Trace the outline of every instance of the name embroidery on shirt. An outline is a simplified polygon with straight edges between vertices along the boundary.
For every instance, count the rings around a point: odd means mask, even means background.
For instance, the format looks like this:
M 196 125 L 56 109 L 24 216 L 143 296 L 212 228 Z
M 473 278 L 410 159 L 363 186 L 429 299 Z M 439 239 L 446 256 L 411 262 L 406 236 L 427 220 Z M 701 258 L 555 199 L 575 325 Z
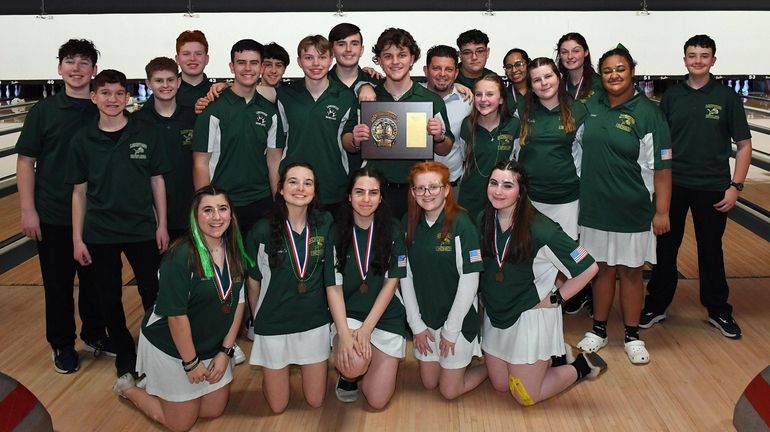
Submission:
M 146 153 L 147 149 L 147 145 L 143 143 L 133 143 L 128 146 L 131 151 L 130 156 L 129 154 L 130 159 L 143 160 L 147 159 L 147 155 Z
M 615 126 L 616 128 L 631 133 L 631 127 L 635 124 L 635 120 L 630 114 L 621 113 L 618 117 L 619 123 L 616 123 Z
M 718 120 L 720 119 L 720 115 L 722 108 L 722 106 L 714 104 L 707 104 L 705 105 L 706 113 L 705 118 L 707 119 Z

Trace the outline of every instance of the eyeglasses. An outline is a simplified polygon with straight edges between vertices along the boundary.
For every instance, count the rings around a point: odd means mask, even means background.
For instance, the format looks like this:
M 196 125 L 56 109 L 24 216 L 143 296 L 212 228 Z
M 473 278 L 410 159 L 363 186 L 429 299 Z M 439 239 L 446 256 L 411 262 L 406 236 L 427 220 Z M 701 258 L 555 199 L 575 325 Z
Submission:
M 432 195 L 436 195 L 446 186 L 442 185 L 429 185 L 431 186 L 412 187 L 411 189 L 414 194 L 418 196 Z
M 481 57 L 485 55 L 487 52 L 487 48 L 478 48 L 475 50 L 469 50 L 471 49 L 462 50 L 460 54 L 466 57 L 470 57 L 474 55 L 477 57 Z
M 518 69 L 524 69 L 527 65 L 526 61 L 522 60 L 518 60 L 520 61 L 517 61 L 512 64 L 505 64 L 504 67 L 505 70 Z

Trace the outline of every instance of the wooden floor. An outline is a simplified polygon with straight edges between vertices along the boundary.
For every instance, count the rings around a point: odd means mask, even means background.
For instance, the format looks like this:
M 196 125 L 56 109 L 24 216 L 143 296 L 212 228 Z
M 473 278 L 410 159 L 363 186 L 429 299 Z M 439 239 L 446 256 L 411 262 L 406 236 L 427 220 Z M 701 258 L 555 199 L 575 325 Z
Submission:
M 373 412 L 361 401 L 344 405 L 335 399 L 332 391 L 334 374 L 330 366 L 329 389 L 325 406 L 312 410 L 302 400 L 297 373 L 293 375 L 293 393 L 289 409 L 282 415 L 271 415 L 261 392 L 261 372 L 248 365 L 237 366 L 230 404 L 222 418 L 198 423 L 197 430 L 206 431 L 248 430 L 257 431 L 334 430 L 455 431 L 540 430 L 600 431 L 730 431 L 734 404 L 749 381 L 770 362 L 770 313 L 770 278 L 743 278 L 730 280 L 737 321 L 743 326 L 744 338 L 737 341 L 728 340 L 704 323 L 705 315 L 697 300 L 697 281 L 683 280 L 666 322 L 642 333 L 651 352 L 652 362 L 645 366 L 631 366 L 623 352 L 622 329 L 616 308 L 609 322 L 610 344 L 600 352 L 610 365 L 608 371 L 596 380 L 579 383 L 561 395 L 530 408 L 522 408 L 515 404 L 509 394 L 495 392 L 488 383 L 453 402 L 444 401 L 437 391 L 425 391 L 420 386 L 416 362 L 410 355 L 401 363 L 396 394 L 388 407 L 382 412 Z M 36 394 L 52 415 L 56 429 L 62 431 L 106 430 L 146 431 L 158 428 L 129 404 L 112 395 L 110 388 L 115 377 L 112 361 L 106 358 L 95 359 L 81 351 L 81 371 L 71 375 L 56 374 L 51 367 L 50 350 L 44 339 L 42 287 L 0 287 L 4 299 L 0 306 L 0 324 L 4 342 L 0 351 L 0 371 L 14 377 Z M 573 346 L 591 323 L 587 315 L 565 318 L 566 338 Z M 134 286 L 125 289 L 126 310 L 131 329 L 139 328 L 140 302 Z M 238 341 L 248 354 L 251 345 L 246 339 Z
M 272 416 L 261 393 L 261 370 L 247 365 L 237 366 L 230 403 L 222 418 L 198 423 L 197 430 L 218 432 L 234 430 L 267 431 L 323 430 L 344 431 L 414 430 L 437 431 L 558 430 L 583 431 L 730 431 L 734 404 L 749 381 L 770 362 L 770 245 L 731 221 L 725 236 L 725 252 L 735 316 L 743 329 L 744 337 L 739 341 L 728 340 L 705 323 L 705 311 L 698 302 L 697 264 L 689 225 L 680 257 L 680 272 L 685 276 L 665 322 L 641 333 L 651 353 L 652 362 L 645 366 L 632 366 L 623 352 L 621 319 L 616 305 L 609 323 L 610 344 L 601 351 L 610 368 L 596 380 L 579 383 L 557 397 L 526 409 L 516 405 L 509 394 L 495 392 L 487 382 L 453 403 L 444 401 L 437 391 L 424 391 L 419 381 L 417 365 L 411 354 L 401 364 L 395 397 L 383 412 L 372 412 L 362 400 L 352 404 L 340 404 L 333 395 L 334 370 L 330 364 L 329 389 L 324 407 L 312 410 L 302 401 L 298 371 L 294 371 L 292 400 L 286 414 Z M 55 429 L 62 431 L 109 430 L 143 431 L 160 429 L 126 402 L 112 395 L 110 389 L 115 377 L 113 362 L 108 358 L 95 359 L 81 351 L 81 370 L 73 375 L 60 375 L 52 370 L 51 351 L 45 340 L 43 294 L 35 258 L 0 277 L 0 336 L 0 371 L 16 378 L 38 396 L 53 417 Z M 140 302 L 135 287 L 126 287 L 124 298 L 128 323 L 136 337 L 141 317 Z M 588 315 L 565 317 L 565 339 L 574 346 L 591 324 Z M 239 343 L 247 354 L 251 343 L 241 338 Z M 131 279 L 128 270 L 123 280 Z

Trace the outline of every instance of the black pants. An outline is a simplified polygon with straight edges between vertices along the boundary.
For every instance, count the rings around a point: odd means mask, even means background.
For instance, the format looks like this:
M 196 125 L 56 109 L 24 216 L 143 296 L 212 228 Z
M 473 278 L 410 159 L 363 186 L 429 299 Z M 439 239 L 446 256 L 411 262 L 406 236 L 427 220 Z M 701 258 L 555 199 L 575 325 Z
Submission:
M 145 311 L 153 306 L 158 293 L 158 279 L 157 275 L 160 259 L 155 240 L 138 242 L 109 244 L 87 244 L 92 259 L 91 270 L 93 279 L 99 286 L 98 292 L 99 305 L 106 322 L 108 331 L 116 351 L 116 366 L 119 377 L 128 372 L 135 372 L 136 367 L 136 350 L 133 338 L 127 327 L 122 301 L 122 269 L 121 252 L 125 254 L 134 272 L 143 306 Z
M 94 341 L 105 337 L 105 323 L 101 315 L 98 303 L 98 294 L 94 291 L 95 286 L 89 276 L 90 272 L 78 264 L 73 257 L 72 227 L 40 223 L 42 238 L 37 245 L 45 296 L 46 338 L 53 349 L 60 349 L 68 346 L 74 347 L 76 335 L 76 324 L 74 316 L 74 276 L 78 275 L 79 283 L 78 310 L 82 322 L 80 336 L 83 341 Z
M 672 302 L 678 281 L 677 258 L 684 232 L 687 212 L 691 209 L 696 237 L 700 288 L 700 301 L 712 315 L 730 315 L 733 307 L 728 303 L 729 289 L 726 281 L 722 245 L 722 238 L 726 226 L 727 214 L 717 210 L 712 206 L 723 199 L 725 191 L 707 191 L 691 189 L 673 185 L 670 210 L 670 220 L 671 230 L 667 233 L 657 237 L 657 263 L 653 268 L 651 278 L 647 286 L 648 293 L 645 303 L 646 310 L 663 313 Z
M 233 210 L 237 218 L 241 233 L 244 239 L 244 241 L 249 231 L 257 221 L 266 216 L 272 208 L 273 202 L 272 197 L 268 196 L 252 203 L 241 207 L 234 206 Z

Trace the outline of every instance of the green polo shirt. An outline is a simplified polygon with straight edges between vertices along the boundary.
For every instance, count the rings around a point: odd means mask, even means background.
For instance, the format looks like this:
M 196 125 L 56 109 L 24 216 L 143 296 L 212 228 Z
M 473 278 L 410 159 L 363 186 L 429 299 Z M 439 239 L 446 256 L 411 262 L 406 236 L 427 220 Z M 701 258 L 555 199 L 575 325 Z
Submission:
M 733 90 L 717 81 L 712 75 L 708 84 L 697 90 L 688 86 L 686 80 L 666 91 L 659 106 L 667 118 L 671 133 L 673 154 L 672 173 L 673 184 L 694 189 L 714 191 L 722 191 L 728 189 L 731 179 L 729 160 L 732 151 L 731 140 L 740 141 L 752 138 L 741 99 Z
M 257 92 L 248 103 L 228 88 L 198 116 L 193 135 L 193 151 L 211 153 L 209 168 L 212 183 L 227 191 L 235 206 L 243 207 L 271 195 L 266 155 L 267 148 L 283 148 L 282 131 L 276 107 Z
M 518 113 L 516 116 L 521 117 L 520 113 L 524 110 L 526 103 L 526 95 L 521 94 L 513 88 L 512 82 L 510 87 L 506 89 L 506 101 L 511 115 Z
M 656 105 L 640 93 L 636 93 L 630 100 L 614 108 L 610 107 L 605 94 L 590 100 L 586 105 L 589 114 L 584 124 L 582 165 L 581 172 L 579 225 L 605 231 L 631 233 L 649 231 L 655 210 L 654 189 L 654 170 L 671 169 L 671 150 L 669 130 L 664 115 Z
M 462 70 L 462 63 L 458 63 L 458 74 L 456 80 L 455 78 L 455 83 L 461 84 L 467 87 L 473 91 L 475 83 L 483 77 L 489 74 L 497 75 L 496 73 L 486 68 L 483 69 L 482 73 L 479 78 L 471 78 L 463 75 Z
M 582 146 L 577 132 L 585 120 L 586 112 L 584 104 L 569 101 L 576 128 L 574 132 L 566 133 L 560 119 L 561 111 L 559 105 L 550 111 L 537 100 L 533 105 L 533 111 L 528 119 L 529 125 L 527 140 L 521 146 L 518 156 L 518 160 L 526 170 L 529 180 L 529 196 L 532 200 L 548 204 L 562 204 L 572 202 L 579 198 L 579 180 L 578 171 L 581 162 Z
M 35 172 L 35 206 L 41 222 L 54 225 L 67 226 L 71 224 L 72 185 L 65 183 L 65 168 L 70 152 L 70 142 L 73 136 L 84 124 L 92 122 L 98 115 L 98 111 L 89 99 L 77 99 L 69 97 L 63 91 L 39 102 L 31 108 L 25 119 L 22 130 L 16 145 L 16 151 L 20 155 L 36 159 Z
M 254 324 L 254 332 L 259 335 L 274 335 L 298 333 L 313 329 L 329 323 L 331 319 L 329 314 L 326 296 L 326 287 L 335 285 L 334 262 L 334 243 L 331 233 L 332 217 L 328 212 L 313 212 L 310 217 L 310 250 L 305 278 L 306 282 L 306 292 L 300 293 L 298 289 L 299 278 L 285 224 L 280 227 L 280 242 L 277 246 L 280 262 L 277 267 L 272 267 L 269 262 L 268 254 L 271 247 L 272 228 L 269 219 L 261 219 L 249 232 L 246 243 L 246 250 L 249 255 L 256 258 L 256 266 L 248 270 L 250 277 L 261 282 L 261 287 Z M 292 233 L 300 261 L 304 260 L 305 253 L 306 229 L 302 234 Z
M 531 227 L 532 255 L 527 261 L 515 264 L 505 261 L 502 267 L 503 281 L 498 283 L 495 276 L 499 268 L 494 251 L 484 251 L 484 269 L 479 285 L 479 290 L 483 300 L 486 313 L 494 327 L 504 329 L 511 327 L 523 312 L 531 309 L 553 290 L 557 274 L 561 272 L 569 278 L 575 277 L 589 268 L 595 262 L 591 256 L 561 229 L 559 225 L 536 211 Z M 497 234 L 497 255 L 502 256 L 505 245 L 511 234 L 510 229 L 502 232 L 498 223 L 495 222 Z M 483 213 L 478 220 L 481 227 L 483 219 Z
M 231 291 L 224 303 L 220 298 L 215 281 L 195 276 L 189 262 L 190 243 L 185 241 L 164 256 L 160 264 L 158 296 L 154 308 L 149 309 L 142 322 L 142 333 L 150 343 L 168 355 L 182 359 L 172 338 L 168 323 L 168 316 L 188 316 L 192 339 L 196 354 L 202 359 L 212 358 L 218 353 L 224 339 L 231 328 L 242 291 L 244 281 L 242 276 L 232 275 L 227 267 L 221 269 L 222 280 L 231 282 Z M 226 312 L 222 305 L 230 306 Z
M 182 106 L 194 108 L 196 101 L 207 94 L 210 89 L 212 84 L 209 80 L 205 73 L 203 75 L 203 80 L 199 84 L 194 86 L 181 79 L 180 87 L 176 95 L 176 102 Z
M 362 280 L 356 262 L 356 256 L 351 238 L 348 249 L 345 253 L 346 263 L 343 274 L 337 273 L 337 285 L 342 284 L 347 316 L 362 322 L 366 320 L 381 290 L 386 278 L 396 278 L 400 279 L 406 277 L 406 250 L 403 237 L 404 232 L 399 223 L 393 219 L 392 224 L 392 242 L 389 267 L 385 274 L 377 274 L 371 266 L 366 278 L 368 289 L 366 293 L 360 291 Z M 375 326 L 379 329 L 406 337 L 406 313 L 399 294 L 395 294 Z M 362 229 L 354 225 L 356 232 L 361 259 L 365 258 L 369 229 Z M 370 255 L 370 264 L 374 257 L 375 244 Z M 338 256 L 343 252 L 335 248 L 336 255 Z M 335 230 L 335 235 L 339 235 L 339 231 Z
M 357 110 L 358 104 L 355 94 L 339 82 L 330 79 L 328 87 L 316 101 L 307 89 L 303 79 L 282 85 L 277 89 L 278 101 L 278 108 L 287 137 L 281 169 L 294 162 L 311 162 L 320 186 L 319 200 L 321 204 L 330 204 L 339 202 L 345 199 L 348 179 L 348 164 L 347 153 L 342 145 L 342 136 L 347 133 L 351 133 L 358 120 Z
M 164 175 L 166 190 L 167 212 L 167 224 L 169 229 L 183 230 L 189 227 L 189 215 L 193 192 L 192 165 L 192 139 L 196 116 L 193 109 L 177 104 L 176 110 L 171 117 L 164 117 L 157 113 L 154 106 L 154 98 L 150 98 L 140 110 L 133 114 L 135 118 L 140 120 L 149 127 L 157 130 L 166 148 L 166 152 L 172 169 Z
M 474 134 L 473 153 L 466 162 L 467 168 L 460 186 L 458 201 L 461 205 L 474 217 L 483 210 L 487 200 L 486 191 L 488 178 L 496 164 L 501 161 L 512 159 L 517 151 L 520 121 L 517 117 L 502 119 L 498 127 L 490 131 L 477 124 L 475 130 L 471 132 L 470 116 L 462 122 L 460 136 L 465 141 L 467 146 L 471 145 L 470 140 L 471 133 Z
M 454 141 L 454 136 L 451 130 L 445 103 L 441 97 L 414 81 L 411 88 L 398 99 L 399 102 L 433 102 L 434 117 L 441 121 L 445 132 L 445 136 Z M 381 160 L 371 159 L 366 161 L 366 166 L 370 167 L 374 167 L 382 171 L 387 181 L 391 183 L 405 184 L 408 180 L 408 175 L 413 165 L 424 160 Z M 391 94 L 386 90 L 384 85 L 375 87 L 376 99 L 381 102 L 394 102 L 395 100 Z
M 65 182 L 72 184 L 81 184 L 87 181 L 86 207 L 83 237 L 86 243 L 103 244 L 147 241 L 155 239 L 156 223 L 150 177 L 167 173 L 171 168 L 160 135 L 152 128 L 143 127 L 142 122 L 128 116 L 128 123 L 124 128 L 121 136 L 116 143 L 99 130 L 97 118 L 92 120 L 73 136 L 71 143 L 71 153 L 67 164 Z
M 446 238 L 442 238 L 441 234 L 444 217 L 443 211 L 433 226 L 429 226 L 422 215 L 415 230 L 412 244 L 408 246 L 408 260 L 412 275 L 416 297 L 422 319 L 429 328 L 438 329 L 444 325 L 455 298 L 460 274 L 465 274 L 484 271 L 480 250 L 478 232 L 472 220 L 466 212 L 458 211 Z M 479 334 L 479 316 L 475 306 L 471 306 L 463 321 L 462 333 L 466 340 L 471 341 Z
M 378 79 L 373 78 L 360 67 L 358 67 L 358 74 L 357 78 L 352 85 L 348 87 L 352 90 L 356 88 L 359 83 L 369 83 L 374 85 L 379 86 L 383 84 L 384 80 Z M 330 80 L 333 80 L 342 85 L 345 86 L 339 78 L 336 71 L 338 65 L 334 64 L 329 71 L 328 76 Z
M 595 73 L 592 75 L 591 90 L 587 96 L 579 98 L 580 102 L 585 103 L 589 100 L 606 93 L 603 87 L 601 77 L 599 74 Z M 576 95 L 577 86 L 573 85 L 569 79 L 566 79 L 566 85 L 567 93 L 574 99 Z M 581 94 L 584 87 L 581 83 Z

